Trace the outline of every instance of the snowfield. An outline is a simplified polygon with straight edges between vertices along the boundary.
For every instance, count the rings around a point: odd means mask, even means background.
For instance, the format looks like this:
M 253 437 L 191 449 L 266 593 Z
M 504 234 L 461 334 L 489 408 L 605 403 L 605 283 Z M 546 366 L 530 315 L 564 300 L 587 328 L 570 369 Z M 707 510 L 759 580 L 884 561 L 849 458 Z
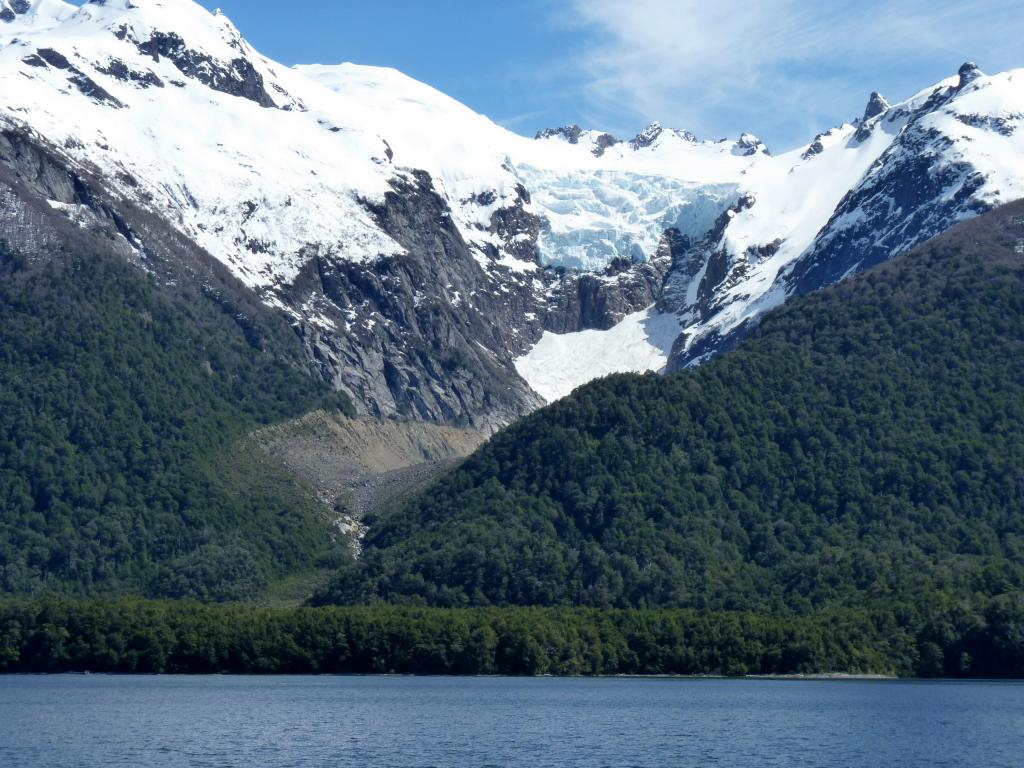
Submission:
M 590 330 L 566 334 L 545 333 L 539 343 L 526 355 L 515 360 L 516 369 L 535 391 L 549 403 L 566 396 L 587 382 L 615 373 L 638 373 L 662 370 L 666 365 L 670 351 L 681 330 L 678 318 L 673 314 L 660 314 L 653 307 L 628 316 L 608 331 Z

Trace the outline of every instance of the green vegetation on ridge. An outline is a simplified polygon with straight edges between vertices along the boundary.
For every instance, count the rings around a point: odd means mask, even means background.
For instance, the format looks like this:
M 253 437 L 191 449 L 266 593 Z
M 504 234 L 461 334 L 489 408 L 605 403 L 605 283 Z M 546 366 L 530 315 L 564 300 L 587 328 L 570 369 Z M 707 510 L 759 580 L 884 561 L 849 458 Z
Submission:
M 626 608 L 681 607 L 780 614 L 903 599 L 923 608 L 947 595 L 973 602 L 1024 588 L 1024 259 L 1014 253 L 1024 205 L 1017 203 L 956 228 L 923 247 L 831 289 L 795 300 L 771 315 L 740 349 L 698 369 L 670 376 L 615 376 L 593 383 L 495 436 L 467 462 L 412 502 L 371 517 L 361 559 L 344 567 L 319 603 L 387 602 L 444 606 L 558 605 Z
M 288 359 L 268 322 L 242 315 L 187 286 L 165 286 L 101 248 L 91 249 L 86 245 L 35 262 L 0 248 L 0 591 L 11 593 L 139 594 L 219 600 L 250 597 L 278 574 L 309 569 L 329 544 L 328 529 L 314 500 L 254 451 L 243 450 L 240 439 L 257 425 L 289 418 L 330 401 L 335 407 L 351 407 Z

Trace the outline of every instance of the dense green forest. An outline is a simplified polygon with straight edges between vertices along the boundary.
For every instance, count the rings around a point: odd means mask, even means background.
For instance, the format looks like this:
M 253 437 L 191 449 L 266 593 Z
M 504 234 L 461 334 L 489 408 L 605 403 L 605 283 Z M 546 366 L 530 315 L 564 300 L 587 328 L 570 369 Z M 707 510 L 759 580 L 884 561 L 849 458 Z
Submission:
M 343 568 L 317 602 L 350 604 L 384 602 L 441 606 L 538 605 L 619 608 L 683 607 L 785 614 L 908 599 L 915 604 L 1017 593 L 1024 587 L 1024 260 L 1012 248 L 1024 234 L 1024 205 L 1016 204 L 971 221 L 911 252 L 836 287 L 792 301 L 769 317 L 739 349 L 699 368 L 667 377 L 619 375 L 592 384 L 500 433 L 458 469 L 408 504 L 372 516 L 361 559 Z
M 0 591 L 20 593 L 142 594 L 219 600 L 249 597 L 280 573 L 309 568 L 330 542 L 317 504 L 288 478 L 239 446 L 239 438 L 256 425 L 291 417 L 325 404 L 346 409 L 348 402 L 329 392 L 276 347 L 272 326 L 233 307 L 225 296 L 160 282 L 82 235 L 74 248 L 56 249 L 42 261 L 0 248 Z
M 414 498 L 374 514 L 358 561 L 333 550 L 321 510 L 303 489 L 240 440 L 251 429 L 322 407 L 351 408 L 309 376 L 272 323 L 241 311 L 227 299 L 163 282 L 101 249 L 69 248 L 34 262 L 0 247 L 0 590 L 30 597 L 0 603 L 0 672 L 255 672 L 537 674 L 782 674 L 838 671 L 906 675 L 1024 676 L 1024 261 L 1011 247 L 1023 233 L 1021 204 L 980 218 L 893 262 L 773 313 L 740 349 L 696 370 L 670 376 L 615 376 L 592 384 L 500 433 L 468 461 Z M 341 560 L 345 564 L 314 602 L 352 605 L 286 609 L 193 602 L 249 600 L 282 577 Z M 125 592 L 185 601 L 115 600 Z
M 834 672 L 929 676 L 1024 676 L 1024 603 L 1019 596 L 992 599 L 972 610 L 951 602 L 825 611 L 811 616 L 785 618 L 687 609 L 638 611 L 553 608 L 430 609 L 392 606 L 307 608 L 275 610 L 235 605 L 210 606 L 191 602 L 100 601 L 82 602 L 30 601 L 0 602 L 0 672 L 255 673 L 358 673 L 560 675 L 612 674 L 806 674 Z

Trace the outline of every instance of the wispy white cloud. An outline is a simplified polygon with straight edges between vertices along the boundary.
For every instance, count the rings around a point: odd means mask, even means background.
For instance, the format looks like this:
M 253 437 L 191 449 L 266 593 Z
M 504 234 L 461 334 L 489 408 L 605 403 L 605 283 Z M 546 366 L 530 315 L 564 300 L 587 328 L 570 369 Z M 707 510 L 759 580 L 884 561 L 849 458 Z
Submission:
M 525 112 L 509 115 L 493 117 L 494 122 L 510 130 L 515 131 L 519 130 L 526 126 L 534 124 L 540 118 L 546 115 L 546 110 L 531 110 Z
M 805 133 L 854 116 L 871 89 L 887 90 L 890 97 L 901 98 L 953 73 L 963 60 L 976 56 L 983 67 L 991 70 L 1024 66 L 1024 14 L 1020 0 L 915 0 L 846 2 L 793 0 L 572 0 L 571 22 L 587 31 L 588 45 L 577 52 L 574 63 L 584 79 L 586 96 L 594 112 L 618 123 L 656 119 L 712 137 L 747 130 L 767 132 L 769 138 L 791 145 L 811 137 Z

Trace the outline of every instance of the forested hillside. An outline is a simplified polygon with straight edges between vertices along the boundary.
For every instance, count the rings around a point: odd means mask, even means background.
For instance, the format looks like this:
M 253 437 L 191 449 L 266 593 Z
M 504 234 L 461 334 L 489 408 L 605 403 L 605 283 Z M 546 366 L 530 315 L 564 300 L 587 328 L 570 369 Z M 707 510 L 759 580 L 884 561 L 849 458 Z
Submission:
M 54 246 L 44 259 L 2 246 L 0 261 L 0 591 L 19 593 L 142 594 L 220 599 L 247 597 L 283 571 L 308 568 L 331 543 L 322 510 L 293 481 L 238 447 L 238 438 L 257 425 L 294 416 L 317 406 L 349 407 L 289 359 L 275 330 L 262 319 L 232 307 L 226 296 L 203 296 L 197 289 L 160 281 L 106 250 L 97 238 L 71 235 L 68 246 Z
M 909 253 L 826 291 L 800 299 L 773 313 L 740 349 L 698 369 L 666 377 L 615 376 L 592 384 L 499 434 L 462 466 L 415 500 L 372 517 L 361 560 L 343 569 L 319 602 L 357 603 L 379 601 L 447 606 L 515 604 L 801 611 L 898 598 L 925 604 L 939 593 L 966 599 L 1021 590 L 1024 581 L 1024 256 L 1014 251 L 1024 239 L 1024 204 L 1017 203 L 960 226 Z

